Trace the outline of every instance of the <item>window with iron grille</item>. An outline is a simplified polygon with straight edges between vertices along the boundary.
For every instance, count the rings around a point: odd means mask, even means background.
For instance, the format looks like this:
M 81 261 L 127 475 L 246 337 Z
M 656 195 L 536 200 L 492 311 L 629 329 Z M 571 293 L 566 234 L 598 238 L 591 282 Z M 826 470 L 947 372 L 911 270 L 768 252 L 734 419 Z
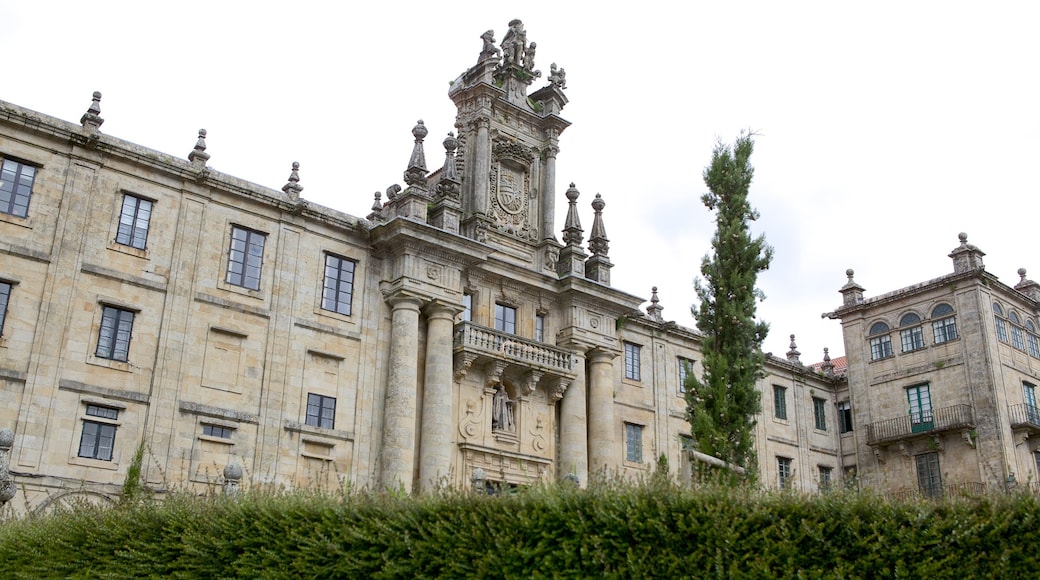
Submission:
M 0 165 L 0 212 L 19 217 L 26 217 L 33 187 L 36 170 L 33 166 L 9 159 L 3 159 Z
M 232 226 L 226 282 L 233 285 L 255 290 L 260 289 L 260 280 L 266 234 L 237 226 Z
M 335 417 L 336 398 L 312 393 L 308 393 L 306 420 L 306 425 L 323 428 L 334 429 Z
M 129 194 L 124 194 L 117 232 L 115 241 L 120 244 L 143 250 L 146 246 L 152 210 L 152 202 Z
M 128 361 L 128 354 L 135 313 L 131 311 L 120 309 L 112 306 L 104 305 L 96 352 L 96 357 L 124 362 Z
M 345 315 L 351 315 L 352 296 L 355 268 L 355 262 L 351 260 L 327 253 L 325 257 L 325 263 L 322 302 L 322 309 Z

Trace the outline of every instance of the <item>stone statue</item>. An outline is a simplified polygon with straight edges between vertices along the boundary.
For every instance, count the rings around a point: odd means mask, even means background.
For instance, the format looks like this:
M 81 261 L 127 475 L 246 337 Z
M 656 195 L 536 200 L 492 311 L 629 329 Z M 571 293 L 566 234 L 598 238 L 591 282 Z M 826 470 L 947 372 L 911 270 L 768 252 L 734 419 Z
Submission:
M 479 61 L 483 61 L 492 58 L 496 58 L 500 56 L 501 52 L 499 48 L 495 46 L 494 30 L 488 30 L 479 37 L 483 40 L 483 46 L 480 54 Z
M 509 28 L 501 44 L 504 64 L 510 65 L 522 66 L 522 62 L 526 46 L 526 33 L 524 30 L 522 20 L 515 19 L 509 22 Z
M 565 69 L 561 67 L 558 69 L 556 63 L 552 63 L 550 67 L 550 74 L 548 78 L 549 82 L 560 89 L 566 89 L 566 76 Z
M 525 51 L 524 58 L 524 67 L 526 71 L 534 72 L 534 67 L 535 65 L 534 60 L 536 52 L 537 42 L 531 42 L 528 46 Z
M 514 431 L 515 429 L 514 414 L 513 409 L 514 403 L 509 397 L 503 384 L 499 383 L 496 388 L 493 399 L 492 416 L 492 426 L 493 430 Z

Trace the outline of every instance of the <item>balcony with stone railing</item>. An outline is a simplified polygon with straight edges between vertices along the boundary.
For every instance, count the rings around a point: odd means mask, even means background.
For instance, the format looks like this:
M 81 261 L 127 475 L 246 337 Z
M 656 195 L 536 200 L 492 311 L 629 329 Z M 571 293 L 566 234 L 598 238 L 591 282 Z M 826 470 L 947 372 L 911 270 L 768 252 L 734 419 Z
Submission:
M 929 412 L 914 414 L 877 422 L 867 425 L 867 445 L 882 445 L 919 437 L 925 435 L 930 435 L 972 428 L 974 424 L 971 405 L 955 405 L 949 407 L 934 409 Z
M 543 343 L 467 322 L 456 324 L 453 348 L 456 380 L 461 380 L 472 367 L 486 367 L 487 382 L 491 383 L 506 375 L 520 386 L 523 394 L 530 394 L 539 383 L 545 384 L 552 400 L 559 400 L 568 384 L 576 377 L 573 365 L 574 355 L 566 350 Z

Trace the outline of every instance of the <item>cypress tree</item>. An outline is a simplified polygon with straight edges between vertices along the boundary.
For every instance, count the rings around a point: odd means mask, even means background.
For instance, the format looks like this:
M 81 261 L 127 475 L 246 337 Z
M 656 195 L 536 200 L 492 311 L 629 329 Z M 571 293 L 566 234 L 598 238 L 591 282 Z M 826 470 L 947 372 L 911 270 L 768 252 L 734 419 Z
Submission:
M 731 148 L 720 141 L 715 146 L 710 164 L 704 169 L 703 177 L 709 191 L 700 198 L 710 211 L 716 212 L 716 230 L 712 240 L 712 251 L 702 259 L 701 274 L 695 285 L 700 304 L 692 309 L 698 328 L 702 335 L 702 377 L 688 373 L 686 384 L 687 417 L 696 450 L 746 469 L 753 481 L 756 465 L 753 431 L 761 405 L 756 382 L 763 374 L 764 356 L 760 347 L 768 331 L 768 324 L 756 319 L 756 301 L 765 298 L 756 285 L 758 273 L 767 269 L 772 258 L 772 248 L 766 244 L 764 236 L 752 237 L 748 224 L 760 217 L 747 200 L 754 169 L 749 162 L 754 146 L 753 133 L 742 133 Z

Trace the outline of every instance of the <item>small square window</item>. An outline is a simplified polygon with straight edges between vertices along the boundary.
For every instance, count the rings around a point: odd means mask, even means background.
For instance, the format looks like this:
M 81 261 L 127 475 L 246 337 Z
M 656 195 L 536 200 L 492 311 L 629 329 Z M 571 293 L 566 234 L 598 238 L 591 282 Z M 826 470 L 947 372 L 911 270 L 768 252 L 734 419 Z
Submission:
M 333 429 L 335 424 L 335 418 L 336 398 L 313 393 L 309 393 L 307 401 L 306 422 L 307 425 L 321 428 Z
M 625 422 L 626 461 L 637 463 L 642 463 L 643 440 L 643 426 Z
M 230 439 L 232 435 L 233 429 L 228 427 L 207 424 L 203 424 L 203 435 L 217 438 Z
M 34 183 L 36 168 L 32 166 L 9 159 L 3 159 L 0 168 L 0 212 L 19 217 L 26 217 Z
M 625 378 L 636 381 L 641 381 L 641 346 L 632 343 L 624 342 L 624 352 Z
M 117 232 L 115 241 L 120 244 L 143 250 L 146 246 L 152 208 L 152 202 L 129 194 L 124 194 Z
M 133 312 L 106 305 L 103 308 L 101 325 L 97 344 L 96 357 L 126 362 L 128 358 L 128 353 L 135 313 Z
M 517 312 L 516 308 L 502 304 L 496 302 L 495 309 L 495 330 L 510 334 L 516 334 L 516 316 Z
M 266 234 L 237 226 L 232 226 L 226 281 L 227 283 L 253 290 L 260 290 L 260 280 Z
M 345 315 L 351 315 L 352 290 L 354 281 L 355 263 L 348 259 L 326 253 L 325 259 L 324 282 L 323 286 L 322 309 Z

